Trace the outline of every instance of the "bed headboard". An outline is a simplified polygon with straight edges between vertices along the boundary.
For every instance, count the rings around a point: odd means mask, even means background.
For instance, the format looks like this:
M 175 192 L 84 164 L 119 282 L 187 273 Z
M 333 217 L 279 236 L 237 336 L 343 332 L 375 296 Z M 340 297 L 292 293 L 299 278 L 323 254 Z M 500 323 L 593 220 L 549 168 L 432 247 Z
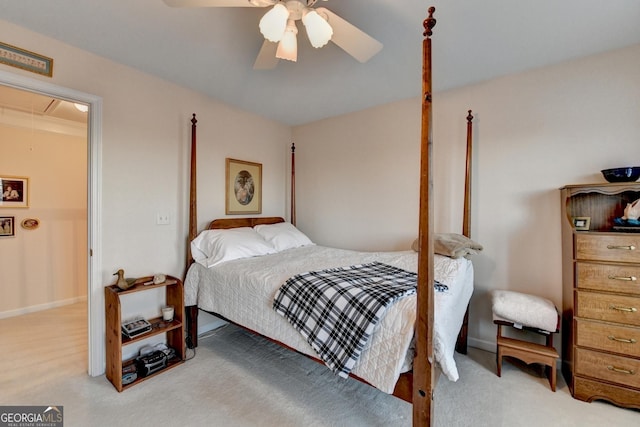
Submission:
M 229 218 L 215 219 L 209 224 L 208 229 L 226 229 L 244 227 L 254 227 L 255 225 L 268 224 L 272 224 L 284 222 L 284 219 L 281 217 L 249 217 L 245 218 Z

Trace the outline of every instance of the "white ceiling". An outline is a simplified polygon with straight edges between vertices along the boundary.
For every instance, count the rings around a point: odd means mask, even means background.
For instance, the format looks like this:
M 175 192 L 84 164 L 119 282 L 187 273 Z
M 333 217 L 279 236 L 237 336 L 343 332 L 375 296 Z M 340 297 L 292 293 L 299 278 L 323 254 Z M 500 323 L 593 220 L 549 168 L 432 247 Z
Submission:
M 281 60 L 274 70 L 253 70 L 253 64 L 263 42 L 257 23 L 267 8 L 170 8 L 161 0 L 0 0 L 0 18 L 203 93 L 226 103 L 290 125 L 297 125 L 402 99 L 421 96 L 422 24 L 429 6 L 435 6 L 437 23 L 433 37 L 434 91 L 444 90 L 482 81 L 503 75 L 640 43 L 640 1 L 636 0 L 474 0 L 328 0 L 317 4 L 329 9 L 383 43 L 383 51 L 362 65 L 332 43 L 320 49 L 312 49 L 301 27 L 298 36 L 299 51 L 297 64 Z M 34 46 L 19 46 L 48 56 L 52 56 Z
M 85 124 L 87 121 L 87 113 L 79 111 L 74 105 L 74 103 L 27 91 L 17 89 L 7 86 L 0 85 L 0 113 L 5 109 L 36 116 L 53 118 L 58 119 Z

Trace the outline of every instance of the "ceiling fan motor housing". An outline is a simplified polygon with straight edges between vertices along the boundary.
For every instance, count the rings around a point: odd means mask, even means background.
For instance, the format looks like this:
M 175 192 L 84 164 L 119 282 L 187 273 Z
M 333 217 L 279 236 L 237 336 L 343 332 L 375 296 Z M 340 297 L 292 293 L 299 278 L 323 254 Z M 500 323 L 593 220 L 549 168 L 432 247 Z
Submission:
M 286 9 L 290 12 L 289 19 L 296 20 L 300 20 L 308 6 L 303 3 L 302 1 L 298 0 L 289 0 L 285 2 Z

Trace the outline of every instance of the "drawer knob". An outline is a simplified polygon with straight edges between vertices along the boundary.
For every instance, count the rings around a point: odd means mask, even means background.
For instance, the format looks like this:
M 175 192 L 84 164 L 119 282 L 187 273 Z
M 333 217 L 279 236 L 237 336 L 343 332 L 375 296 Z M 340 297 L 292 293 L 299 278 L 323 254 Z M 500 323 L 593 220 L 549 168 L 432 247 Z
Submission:
M 613 310 L 621 311 L 625 312 L 629 312 L 633 313 L 637 312 L 637 308 L 633 307 L 619 307 L 614 305 L 610 305 L 609 308 Z
M 613 336 L 608 336 L 608 339 L 614 341 L 625 343 L 634 344 L 637 342 L 636 339 L 631 338 L 633 339 L 620 338 Z
M 614 276 L 610 275 L 607 277 L 611 280 L 630 281 L 635 281 L 638 279 L 634 276 L 626 276 L 628 277 L 622 276 Z
M 622 246 L 612 245 L 608 245 L 607 248 L 610 249 L 617 249 L 628 250 L 632 251 L 636 249 L 637 248 L 633 245 Z
M 620 368 L 613 366 L 610 365 L 606 367 L 608 369 L 615 372 L 633 375 L 635 372 L 634 370 L 624 369 L 625 368 Z

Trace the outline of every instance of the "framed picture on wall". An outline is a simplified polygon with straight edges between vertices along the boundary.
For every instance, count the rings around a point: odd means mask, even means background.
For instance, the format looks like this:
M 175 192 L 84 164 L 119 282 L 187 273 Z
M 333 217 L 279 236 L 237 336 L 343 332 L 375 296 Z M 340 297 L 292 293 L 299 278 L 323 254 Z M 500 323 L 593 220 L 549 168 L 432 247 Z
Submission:
M 29 179 L 26 177 L 20 177 L 0 175 L 0 186 L 1 190 L 0 199 L 0 207 L 7 207 L 14 208 L 29 207 Z
M 259 163 L 255 163 L 228 158 L 226 160 L 226 190 L 225 211 L 227 215 L 236 214 L 260 214 L 262 206 L 262 165 Z
M 39 219 L 35 218 L 26 218 L 22 220 L 21 224 L 22 228 L 26 229 L 27 230 L 33 230 L 38 228 L 40 224 L 40 223 Z
M 0 63 L 23 69 L 35 73 L 50 77 L 52 77 L 53 69 L 53 59 L 9 44 L 0 41 Z
M 15 217 L 11 216 L 0 216 L 0 237 L 11 237 L 15 236 Z

